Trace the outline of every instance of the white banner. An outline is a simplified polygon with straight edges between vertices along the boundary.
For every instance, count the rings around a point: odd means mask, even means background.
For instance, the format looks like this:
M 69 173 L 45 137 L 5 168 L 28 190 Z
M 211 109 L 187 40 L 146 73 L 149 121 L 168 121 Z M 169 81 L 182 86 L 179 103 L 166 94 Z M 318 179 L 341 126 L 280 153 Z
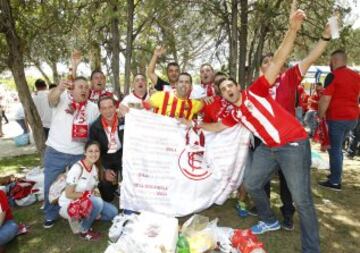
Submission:
M 145 111 L 132 109 L 126 116 L 125 121 L 124 147 L 123 158 L 123 180 L 121 190 L 120 208 L 138 211 L 149 211 L 179 217 L 203 210 L 215 203 L 220 205 L 224 203 L 231 193 L 238 188 L 241 183 L 247 159 L 250 135 L 249 131 L 245 127 L 238 125 L 218 133 L 205 133 L 203 137 L 192 130 L 187 130 L 184 125 L 179 124 L 177 120 Z

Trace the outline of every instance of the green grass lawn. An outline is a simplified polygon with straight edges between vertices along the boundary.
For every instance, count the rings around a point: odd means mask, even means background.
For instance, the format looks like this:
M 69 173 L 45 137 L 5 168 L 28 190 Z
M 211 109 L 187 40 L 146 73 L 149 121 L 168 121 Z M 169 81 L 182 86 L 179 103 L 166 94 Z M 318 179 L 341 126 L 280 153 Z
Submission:
M 320 228 L 321 246 L 322 252 L 351 253 L 359 252 L 360 242 L 360 200 L 360 160 L 354 161 L 345 160 L 345 167 L 342 192 L 333 192 L 317 187 L 316 182 L 325 177 L 326 171 L 312 170 L 313 183 L 313 194 L 316 206 Z M 16 220 L 31 225 L 29 234 L 19 237 L 9 244 L 7 253 L 40 253 L 44 252 L 53 253 L 75 252 L 80 253 L 103 252 L 107 245 L 107 235 L 110 223 L 99 222 L 95 224 L 94 229 L 103 233 L 102 241 L 90 242 L 84 241 L 72 233 L 68 224 L 65 220 L 59 220 L 53 228 L 47 229 L 42 228 L 42 210 L 40 210 L 40 202 L 31 206 L 13 209 Z M 281 230 L 260 236 L 261 241 L 265 243 L 266 251 L 272 253 L 291 253 L 300 252 L 300 236 L 299 219 L 296 213 L 295 218 L 295 231 L 289 232 Z M 222 206 L 214 206 L 201 213 L 211 218 L 219 217 L 219 225 L 235 228 L 247 228 L 257 222 L 256 217 L 238 218 L 233 207 L 236 200 L 230 199 Z M 39 164 L 39 158 L 33 154 L 24 156 L 0 160 L 0 175 L 20 172 L 20 166 L 34 166 Z M 273 179 L 271 203 L 279 218 L 281 217 L 279 212 L 280 200 L 278 193 L 278 181 Z M 182 222 L 187 218 L 183 218 L 179 220 Z

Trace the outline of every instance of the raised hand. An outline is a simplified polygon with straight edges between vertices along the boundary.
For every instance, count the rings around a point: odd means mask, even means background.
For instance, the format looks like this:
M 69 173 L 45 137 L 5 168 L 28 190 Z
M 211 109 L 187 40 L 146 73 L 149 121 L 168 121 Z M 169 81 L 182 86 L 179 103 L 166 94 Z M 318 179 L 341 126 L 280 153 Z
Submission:
M 156 57 L 161 57 L 166 51 L 165 47 L 161 46 L 157 46 L 154 51 L 154 55 L 158 56 Z
M 290 28 L 296 31 L 299 31 L 303 22 L 306 17 L 305 12 L 299 9 L 297 10 L 291 14 L 290 19 Z
M 81 51 L 74 49 L 73 53 L 72 51 L 71 59 L 71 63 L 73 68 L 78 66 L 80 64 L 82 57 Z
M 322 35 L 323 38 L 331 38 L 331 31 L 329 23 L 327 23 L 323 32 Z
M 297 0 L 293 0 L 291 7 L 290 15 L 289 20 L 290 28 L 296 31 L 300 30 L 301 26 L 306 16 L 303 10 L 297 9 Z
M 62 91 L 64 91 L 66 89 L 71 90 L 73 88 L 73 84 L 72 81 L 66 80 L 60 80 L 60 81 L 57 87 Z

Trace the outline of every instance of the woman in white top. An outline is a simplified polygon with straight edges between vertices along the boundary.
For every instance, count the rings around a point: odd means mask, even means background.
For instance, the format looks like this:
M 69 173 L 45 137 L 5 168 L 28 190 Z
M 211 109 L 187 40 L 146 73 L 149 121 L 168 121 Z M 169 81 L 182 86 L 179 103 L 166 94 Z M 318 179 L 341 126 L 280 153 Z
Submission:
M 80 237 L 87 240 L 99 240 L 100 234 L 91 230 L 91 226 L 96 219 L 102 219 L 100 220 L 110 221 L 117 215 L 118 211 L 114 205 L 104 201 L 99 197 L 94 195 L 94 190 L 97 188 L 99 180 L 99 171 L 100 145 L 98 142 L 91 140 L 86 143 L 85 148 L 84 158 L 73 165 L 69 171 L 66 180 L 67 186 L 59 199 L 60 213 L 64 218 L 69 218 L 67 210 L 70 203 L 75 200 L 81 197 L 85 191 L 89 191 L 91 194 L 90 199 L 92 203 L 92 210 L 88 217 L 81 220 L 80 225 Z

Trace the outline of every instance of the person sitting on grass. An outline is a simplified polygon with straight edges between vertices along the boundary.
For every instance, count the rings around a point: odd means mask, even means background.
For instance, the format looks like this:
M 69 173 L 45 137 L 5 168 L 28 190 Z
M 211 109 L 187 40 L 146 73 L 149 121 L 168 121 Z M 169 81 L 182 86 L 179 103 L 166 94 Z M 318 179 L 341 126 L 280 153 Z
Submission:
M 79 199 L 87 191 L 91 193 L 89 198 L 92 203 L 92 209 L 88 216 L 80 221 L 80 238 L 91 241 L 96 240 L 100 238 L 100 233 L 91 230 L 91 227 L 96 219 L 107 221 L 111 221 L 116 216 L 118 212 L 117 208 L 113 205 L 103 200 L 94 194 L 99 182 L 99 175 L 103 175 L 99 171 L 100 145 L 97 141 L 90 140 L 85 145 L 84 159 L 81 160 L 74 164 L 68 172 L 66 181 L 67 185 L 59 199 L 60 215 L 65 218 L 69 218 L 68 212 L 68 208 L 72 201 Z
M 24 234 L 28 231 L 27 230 L 26 226 L 23 224 L 19 224 L 19 225 L 15 222 L 5 193 L 1 190 L 0 191 L 0 253 L 4 253 L 6 244 L 12 240 L 18 235 Z

